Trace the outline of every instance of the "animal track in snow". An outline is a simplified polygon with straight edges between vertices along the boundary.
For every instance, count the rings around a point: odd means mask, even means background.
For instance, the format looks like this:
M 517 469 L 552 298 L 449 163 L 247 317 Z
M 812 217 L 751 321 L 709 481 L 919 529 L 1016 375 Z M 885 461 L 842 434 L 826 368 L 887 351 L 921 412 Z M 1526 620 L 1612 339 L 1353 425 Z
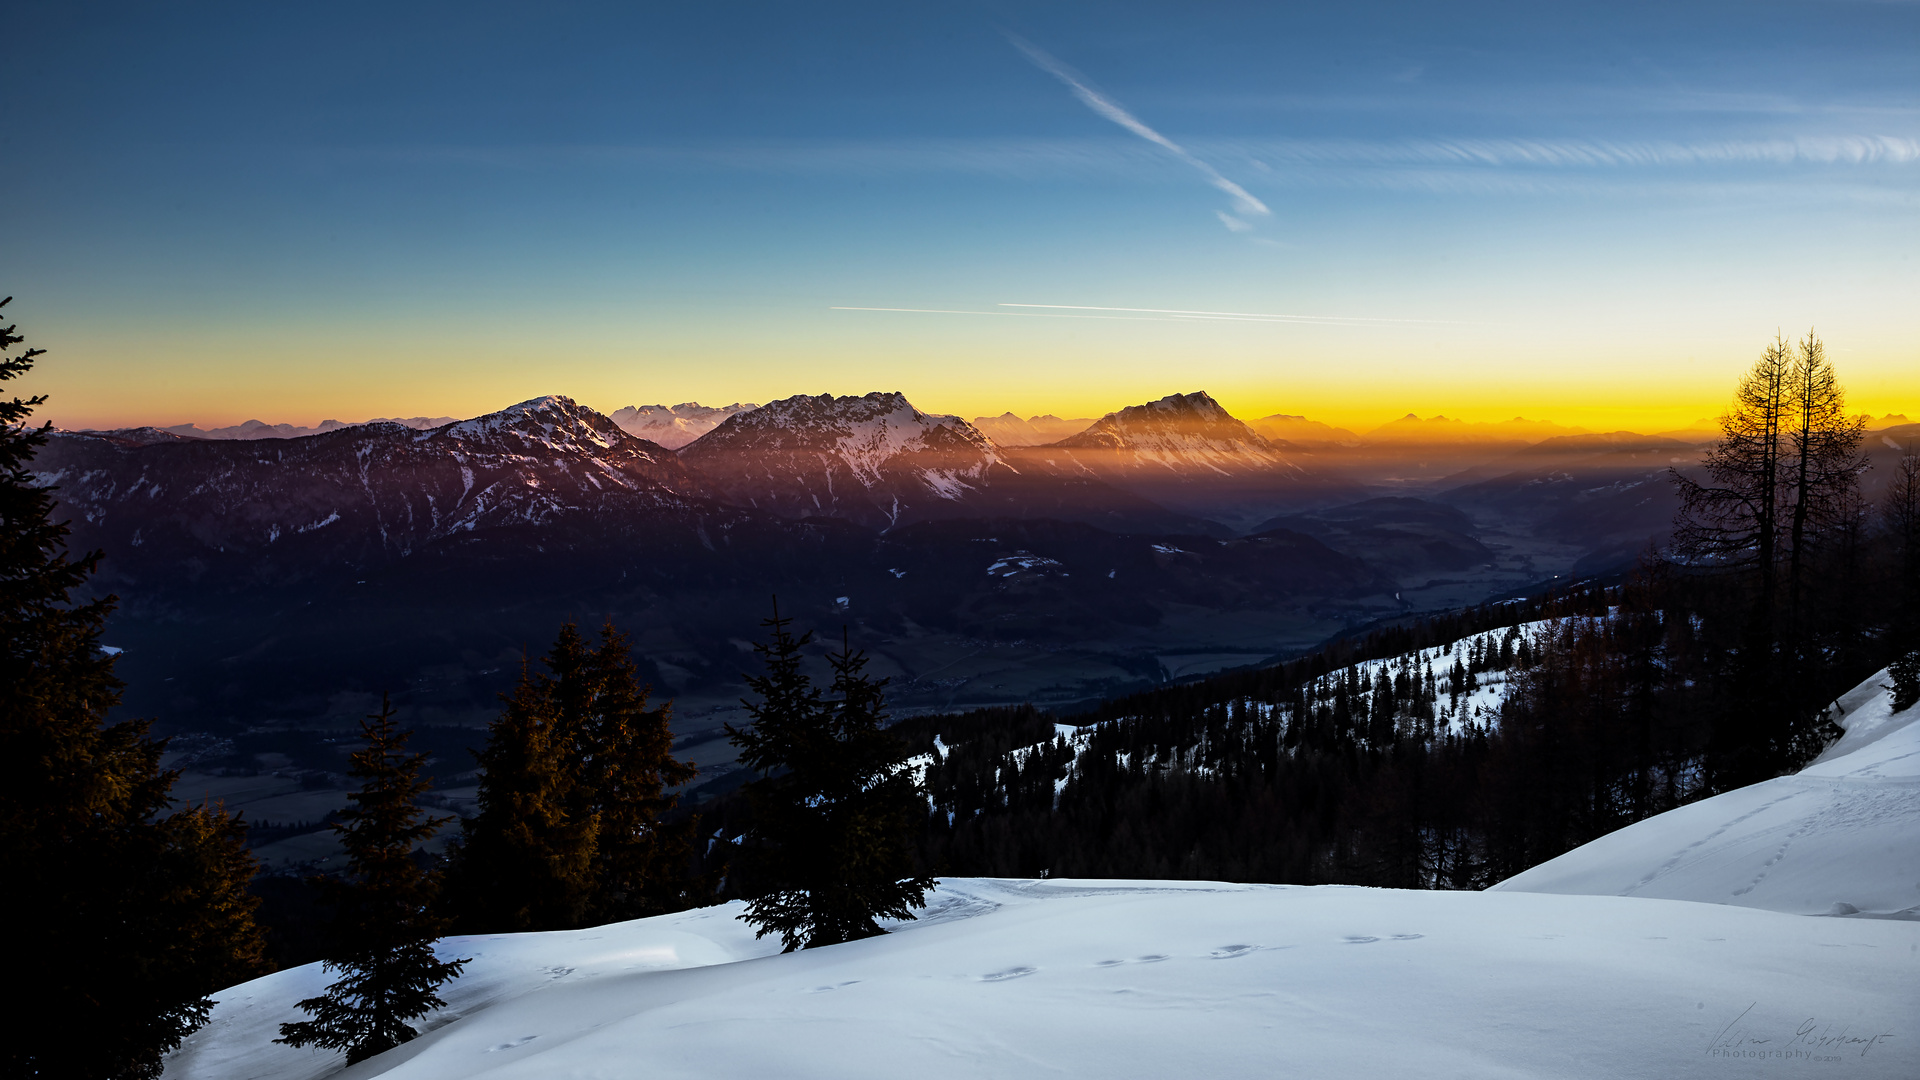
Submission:
M 1030 966 L 1018 966 L 1001 971 L 980 976 L 981 981 L 992 982 L 1019 978 L 1034 973 L 1037 969 Z
M 489 1047 L 483 1052 L 490 1053 L 513 1049 L 532 1041 L 539 1037 L 536 1035 L 528 1035 Z
M 1218 959 L 1228 959 L 1246 955 L 1250 952 L 1257 950 L 1260 946 L 1245 944 L 1238 944 L 1224 946 L 1210 953 L 1211 958 Z

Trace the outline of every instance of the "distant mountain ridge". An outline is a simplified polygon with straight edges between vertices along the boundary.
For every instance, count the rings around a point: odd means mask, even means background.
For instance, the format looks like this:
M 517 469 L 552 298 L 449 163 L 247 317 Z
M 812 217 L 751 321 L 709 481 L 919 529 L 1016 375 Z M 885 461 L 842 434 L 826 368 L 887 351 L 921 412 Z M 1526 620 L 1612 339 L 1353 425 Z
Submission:
M 1064 419 L 1050 414 L 1034 416 L 1024 419 L 1009 411 L 997 417 L 977 417 L 972 421 L 975 427 L 1001 446 L 1023 446 L 1049 443 L 1085 430 L 1095 422 L 1093 418 Z
M 433 542 L 483 528 L 536 525 L 574 517 L 679 507 L 700 496 L 700 484 L 669 450 L 627 435 L 605 417 L 563 396 L 536 398 L 486 416 L 422 431 L 395 422 L 353 425 L 297 439 L 253 440 L 238 448 L 229 440 L 135 441 L 59 432 L 34 461 L 36 479 L 58 487 L 61 504 L 129 547 L 178 545 L 184 553 L 211 546 L 216 551 L 327 550 L 330 558 L 367 559 L 383 552 L 405 555 Z
M 150 428 L 116 429 L 97 433 L 108 434 L 153 430 L 189 438 L 218 440 L 290 439 L 372 424 L 395 424 L 419 430 L 431 429 L 455 422 L 452 416 L 432 417 L 418 416 L 410 418 L 378 418 L 356 423 L 351 423 L 330 419 L 322 421 L 317 426 L 307 427 L 285 423 L 271 424 L 255 419 L 231 426 L 202 430 L 192 423 Z
M 1440 415 L 1424 419 L 1411 413 L 1370 430 L 1361 435 L 1362 441 L 1369 443 L 1424 443 L 1499 442 L 1530 443 L 1557 436 L 1590 434 L 1589 429 L 1518 417 L 1494 423 L 1461 421 Z
M 685 402 L 671 407 L 662 405 L 626 406 L 608 415 L 610 419 L 628 433 L 657 443 L 669 449 L 677 450 L 712 430 L 731 416 L 758 408 L 755 403 L 738 403 L 716 407 L 703 406 L 696 402 Z

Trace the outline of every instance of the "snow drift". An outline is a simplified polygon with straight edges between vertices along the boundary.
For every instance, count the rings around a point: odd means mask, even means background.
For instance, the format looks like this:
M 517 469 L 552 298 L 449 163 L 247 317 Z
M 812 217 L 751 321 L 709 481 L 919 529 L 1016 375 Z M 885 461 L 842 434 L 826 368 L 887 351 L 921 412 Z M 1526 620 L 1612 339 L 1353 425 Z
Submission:
M 1920 920 L 1920 706 L 1893 714 L 1884 669 L 1839 699 L 1837 721 L 1846 734 L 1801 773 L 1749 786 L 1672 810 L 1610 834 L 1494 886 L 1496 890 L 1653 897 L 1760 908 L 1798 914 L 1867 914 Z

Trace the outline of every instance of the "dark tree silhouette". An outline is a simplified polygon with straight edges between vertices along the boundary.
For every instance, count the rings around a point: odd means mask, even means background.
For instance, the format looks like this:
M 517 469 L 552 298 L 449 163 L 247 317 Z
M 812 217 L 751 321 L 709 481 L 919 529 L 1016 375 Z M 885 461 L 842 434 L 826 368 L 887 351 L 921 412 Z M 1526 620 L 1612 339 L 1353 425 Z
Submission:
M 349 859 L 344 881 L 328 881 L 324 889 L 335 908 L 331 947 L 323 968 L 343 975 L 323 995 L 297 1004 L 314 1019 L 281 1024 L 279 1043 L 343 1050 L 350 1065 L 411 1040 L 418 1032 L 408 1023 L 445 1004 L 437 995 L 438 986 L 459 975 L 467 960 L 440 961 L 432 947 L 446 927 L 430 906 L 436 881 L 423 869 L 415 848 L 451 818 L 429 818 L 416 802 L 431 785 L 419 775 L 426 755 L 405 752 L 410 733 L 397 728 L 390 703 L 383 694 L 381 710 L 361 723 L 366 745 L 351 756 L 350 775 L 363 781 L 335 826 Z
M 241 823 L 217 806 L 192 807 L 168 814 L 173 774 L 158 766 L 165 742 L 149 738 L 147 721 L 106 722 L 123 688 L 98 640 L 114 599 L 76 600 L 102 555 L 67 556 L 67 526 L 53 520 L 54 490 L 37 484 L 26 467 L 48 430 L 27 426 L 41 396 L 0 400 L 0 864 L 6 871 L 0 919 L 17 933 L 8 959 L 11 970 L 32 973 L 33 986 L 12 1005 L 13 1034 L 0 1053 L 9 1077 L 157 1077 L 162 1056 L 206 1020 L 213 1002 L 207 994 L 260 971 L 262 943 L 245 886 L 253 871 Z M 43 349 L 6 354 L 23 340 L 11 325 L 0 330 L 0 382 L 24 376 Z
M 693 819 L 670 825 L 661 819 L 676 803 L 666 788 L 691 780 L 696 770 L 671 756 L 670 705 L 650 706 L 648 689 L 640 684 L 627 639 L 608 624 L 591 648 L 573 623 L 565 624 L 545 659 L 546 673 L 525 671 L 481 754 L 480 813 L 465 822 L 449 873 L 449 900 L 463 928 L 476 932 L 560 929 L 679 910 L 701 899 L 688 870 Z
M 748 786 L 755 819 L 746 855 L 753 893 L 745 918 L 758 926 L 757 937 L 778 932 L 787 951 L 846 942 L 883 933 L 879 918 L 911 919 L 934 880 L 915 871 L 913 835 L 926 813 L 923 789 L 903 765 L 903 746 L 885 729 L 884 684 L 865 674 L 867 659 L 844 638 L 841 651 L 828 657 L 835 677 L 824 697 L 802 669 L 802 650 L 812 635 L 795 638 L 776 606 L 773 616 L 761 624 L 770 630 L 770 642 L 755 645 L 766 674 L 747 678 L 759 701 L 745 703 L 755 722 L 746 729 L 727 728 L 744 764 L 763 775 Z

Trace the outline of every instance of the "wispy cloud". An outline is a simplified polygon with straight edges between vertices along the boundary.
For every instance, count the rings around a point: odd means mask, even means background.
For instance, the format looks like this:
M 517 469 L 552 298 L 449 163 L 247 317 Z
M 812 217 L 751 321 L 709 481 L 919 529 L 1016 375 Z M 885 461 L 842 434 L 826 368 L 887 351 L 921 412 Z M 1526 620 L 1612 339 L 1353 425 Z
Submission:
M 1212 186 L 1228 195 L 1233 201 L 1236 212 L 1244 216 L 1267 216 L 1272 213 L 1265 204 L 1209 164 L 1143 122 L 1114 100 L 1091 87 L 1082 76 L 1033 44 L 1013 34 L 1007 34 L 1009 41 L 1038 67 L 1057 78 L 1093 111 L 1143 139 L 1161 147 L 1200 172 Z M 1222 213 L 1221 219 L 1232 231 L 1243 232 L 1251 227 L 1246 221 Z
M 1417 324 L 1443 325 L 1478 325 L 1461 321 L 1405 318 L 1319 315 L 1292 313 L 1262 313 L 1172 309 L 1054 304 L 1000 303 L 999 307 L 1044 309 L 1060 311 L 1141 313 L 1187 319 L 1197 319 L 1330 324 Z
M 1277 325 L 1297 324 L 1356 327 L 1391 324 L 1458 325 L 1484 325 L 1450 320 L 1212 311 L 1078 305 L 999 303 L 995 308 L 1040 309 L 1014 311 L 966 309 L 933 309 L 893 307 L 837 305 L 828 310 L 868 312 L 1071 319 L 1093 319 L 1111 321 L 1148 321 L 1198 323 L 1227 321 L 1263 323 Z

